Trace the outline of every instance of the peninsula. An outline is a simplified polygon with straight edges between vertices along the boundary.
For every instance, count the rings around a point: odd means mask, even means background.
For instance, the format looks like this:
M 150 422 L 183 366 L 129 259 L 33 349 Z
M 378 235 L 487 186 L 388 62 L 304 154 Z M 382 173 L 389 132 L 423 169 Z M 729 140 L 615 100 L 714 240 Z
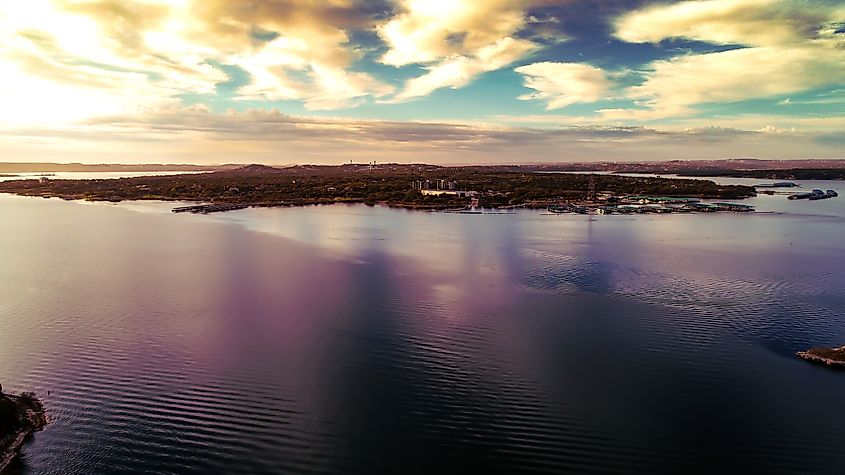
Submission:
M 710 176 L 783 180 L 845 180 L 845 168 L 793 168 L 791 169 L 738 170 L 732 169 L 708 170 L 688 170 L 679 172 L 678 176 L 690 177 L 701 176 Z
M 25 440 L 33 433 L 42 429 L 47 424 L 43 406 L 34 393 L 24 393 L 18 396 L 4 394 L 0 385 L 0 473 L 3 473 L 17 456 Z
M 845 346 L 837 348 L 813 348 L 806 351 L 800 351 L 796 353 L 797 356 L 808 361 L 834 368 L 845 369 Z
M 517 207 L 543 208 L 556 204 L 590 200 L 599 195 L 634 195 L 726 199 L 738 199 L 756 195 L 753 186 L 719 185 L 710 180 L 623 176 L 608 174 L 562 173 L 503 166 L 446 167 L 422 164 L 348 164 L 340 166 L 297 166 L 278 168 L 261 165 L 250 165 L 207 173 L 113 179 L 65 180 L 43 178 L 0 182 L 0 192 L 22 195 L 98 201 L 149 200 L 193 201 L 238 207 L 255 206 L 296 206 L 313 204 L 346 203 L 382 204 L 417 209 L 447 209 L 466 205 L 471 201 L 488 208 Z
M 830 180 L 845 179 L 845 159 L 764 160 L 756 159 L 726 159 L 724 160 L 676 160 L 649 162 L 612 162 L 568 163 L 527 166 L 537 169 L 564 171 L 599 171 L 617 173 L 631 173 L 665 175 L 669 174 L 684 177 L 736 177 L 740 178 Z

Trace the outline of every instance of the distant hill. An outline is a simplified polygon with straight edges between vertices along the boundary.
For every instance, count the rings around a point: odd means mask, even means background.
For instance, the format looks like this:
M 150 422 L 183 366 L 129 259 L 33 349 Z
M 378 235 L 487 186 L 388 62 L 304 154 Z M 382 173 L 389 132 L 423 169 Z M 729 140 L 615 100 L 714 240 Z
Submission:
M 651 161 L 637 162 L 615 162 L 611 161 L 568 163 L 534 164 L 513 165 L 508 168 L 515 170 L 550 171 L 596 171 L 628 173 L 680 174 L 688 176 L 717 176 L 740 171 L 759 170 L 806 169 L 845 169 L 845 159 L 813 159 L 779 160 L 741 158 L 739 159 Z
M 222 173 L 244 175 L 259 175 L 279 173 L 283 171 L 282 169 L 260 164 L 249 164 L 251 165 L 239 166 L 234 168 L 218 171 L 218 173 Z
M 600 171 L 609 172 L 682 174 L 692 176 L 717 176 L 752 170 L 845 169 L 845 160 L 819 159 L 784 160 L 740 159 L 722 159 L 718 160 L 681 160 L 638 162 L 619 162 L 607 161 L 537 164 L 487 165 L 452 167 L 469 169 L 476 168 L 490 170 L 517 172 L 540 171 Z M 181 171 L 190 172 L 207 171 L 230 172 L 243 175 L 272 174 L 284 173 L 293 175 L 347 172 L 394 172 L 406 169 L 425 169 L 432 170 L 440 167 L 436 165 L 387 163 L 330 165 L 286 165 L 272 166 L 257 164 L 194 165 L 190 164 L 92 164 L 36 162 L 22 163 L 0 162 L 0 174 L 32 173 L 37 172 L 148 172 Z

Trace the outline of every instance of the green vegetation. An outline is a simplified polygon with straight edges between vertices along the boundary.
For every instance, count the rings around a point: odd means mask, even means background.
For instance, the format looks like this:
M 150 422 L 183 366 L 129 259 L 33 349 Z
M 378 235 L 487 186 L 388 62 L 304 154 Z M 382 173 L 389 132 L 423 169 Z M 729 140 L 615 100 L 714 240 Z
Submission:
M 19 408 L 15 402 L 4 395 L 0 394 L 0 440 L 13 433 L 20 427 Z
M 43 405 L 37 398 L 34 393 L 24 393 L 19 396 L 6 395 L 2 391 L 2 386 L 0 386 L 0 472 L 3 472 L 7 465 L 16 455 L 26 437 L 35 431 L 41 430 L 46 424 Z
M 470 199 L 450 195 L 428 196 L 412 188 L 412 182 L 419 180 L 444 180 L 456 182 L 459 189 L 478 191 L 483 206 L 491 207 L 512 206 L 546 206 L 552 202 L 584 200 L 592 180 L 596 191 L 617 194 L 654 195 L 733 199 L 755 195 L 752 187 L 716 185 L 713 181 L 557 173 L 543 173 L 515 170 L 511 167 L 441 167 L 429 165 L 405 165 L 389 164 L 376 167 L 357 165 L 331 166 L 299 166 L 281 169 L 255 165 L 204 174 L 163 176 L 102 180 L 21 180 L 0 182 L 0 191 L 30 196 L 47 196 L 75 199 L 114 201 L 129 200 L 181 200 L 266 206 L 345 202 L 374 204 L 378 203 L 417 208 L 446 208 L 466 205 Z
M 2 393 L 2 386 L 0 386 L 0 442 L 9 436 L 22 429 L 32 428 L 32 420 L 26 416 L 28 410 L 38 413 L 43 411 L 41 404 L 34 393 L 24 393 L 19 396 L 15 396 L 7 395 Z

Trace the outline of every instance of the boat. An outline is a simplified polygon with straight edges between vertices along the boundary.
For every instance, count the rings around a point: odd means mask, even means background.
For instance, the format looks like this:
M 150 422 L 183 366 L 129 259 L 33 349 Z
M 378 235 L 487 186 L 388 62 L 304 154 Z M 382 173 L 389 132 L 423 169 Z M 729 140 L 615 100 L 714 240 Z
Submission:
M 548 207 L 547 210 L 553 213 L 562 214 L 570 213 L 583 214 L 589 214 L 589 208 L 572 204 L 563 204 L 561 205 L 553 205 Z
M 788 196 L 788 199 L 792 200 L 801 199 L 807 199 L 812 201 L 832 198 L 838 196 L 838 194 L 835 190 L 831 190 L 823 191 L 819 189 L 815 189 L 808 193 L 798 193 Z
M 826 197 L 824 192 L 822 190 L 818 189 L 813 189 L 809 197 L 807 198 L 810 200 L 816 200 L 823 199 Z

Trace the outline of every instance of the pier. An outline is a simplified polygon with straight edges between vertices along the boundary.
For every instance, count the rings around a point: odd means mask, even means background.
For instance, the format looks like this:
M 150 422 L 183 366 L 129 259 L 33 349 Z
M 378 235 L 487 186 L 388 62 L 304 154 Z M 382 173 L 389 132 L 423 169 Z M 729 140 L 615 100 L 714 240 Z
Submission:
M 205 214 L 230 211 L 244 209 L 250 207 L 250 205 L 242 204 L 205 204 L 201 205 L 193 205 L 173 208 L 171 211 L 174 213 L 182 213 L 187 212 L 195 214 Z

